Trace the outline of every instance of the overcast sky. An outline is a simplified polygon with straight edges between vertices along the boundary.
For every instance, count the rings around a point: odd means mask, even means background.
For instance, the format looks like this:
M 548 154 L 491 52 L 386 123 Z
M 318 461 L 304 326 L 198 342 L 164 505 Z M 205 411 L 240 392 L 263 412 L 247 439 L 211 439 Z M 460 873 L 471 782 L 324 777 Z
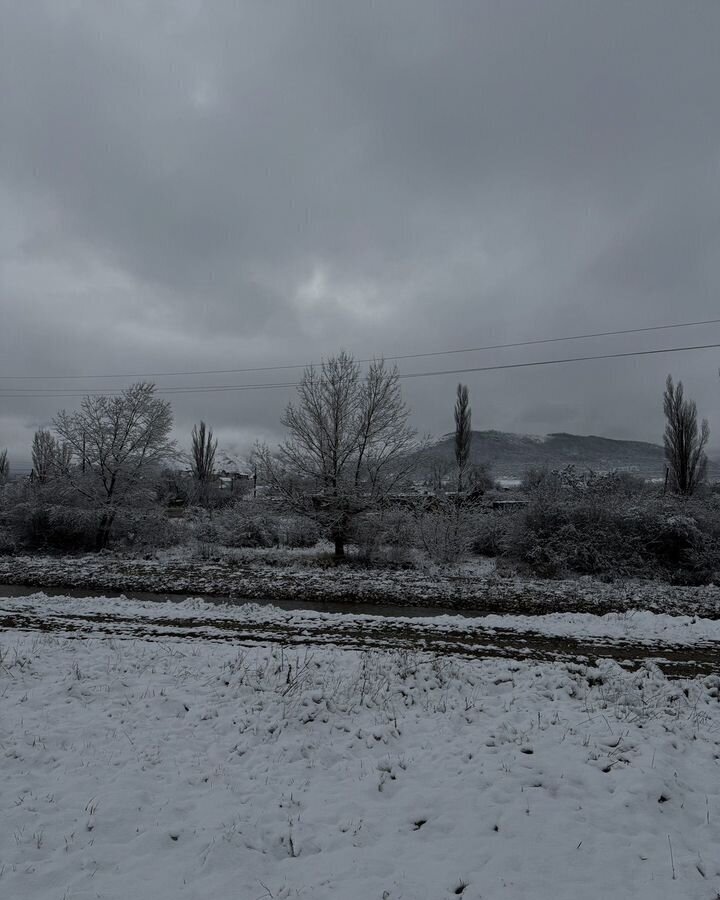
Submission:
M 131 374 L 307 363 L 345 348 L 357 355 L 413 353 L 720 317 L 720 2 L 387 2 L 97 2 L 0 0 L 0 375 Z M 659 441 L 662 430 L 661 391 L 668 371 L 681 379 L 715 429 L 712 445 L 720 447 L 720 351 L 462 375 L 470 387 L 474 427 L 540 433 L 563 431 Z M 276 390 L 177 396 L 173 402 L 180 439 L 201 416 L 214 425 L 224 445 L 279 435 L 278 418 L 292 391 Z M 719 326 L 401 362 L 403 373 L 720 341 Z M 8 388 L 82 390 L 127 384 L 116 377 L 99 381 L 0 381 L 0 441 L 16 460 L 26 459 L 33 430 L 76 399 L 8 398 Z M 456 375 L 408 380 L 405 390 L 418 430 L 438 434 L 450 430 Z M 230 384 L 294 380 L 298 371 L 154 379 L 161 385 Z

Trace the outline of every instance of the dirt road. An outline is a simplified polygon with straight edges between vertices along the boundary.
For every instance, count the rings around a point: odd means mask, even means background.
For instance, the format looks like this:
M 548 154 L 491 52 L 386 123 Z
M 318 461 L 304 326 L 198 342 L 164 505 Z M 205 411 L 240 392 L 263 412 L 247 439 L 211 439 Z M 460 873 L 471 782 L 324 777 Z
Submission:
M 325 616 L 295 624 L 290 621 L 243 622 L 206 614 L 199 618 L 190 616 L 170 619 L 157 614 L 157 605 L 149 604 L 144 615 L 124 615 L 113 611 L 80 613 L 41 609 L 0 610 L 0 630 L 17 629 L 27 631 L 56 632 L 78 640 L 88 637 L 157 640 L 168 637 L 190 641 L 198 639 L 236 643 L 241 646 L 275 643 L 291 646 L 333 646 L 358 650 L 387 649 L 414 650 L 479 659 L 497 657 L 567 662 L 592 663 L 601 658 L 612 658 L 625 667 L 635 669 L 650 659 L 670 677 L 695 677 L 720 672 L 720 643 L 711 640 L 690 646 L 662 643 L 653 645 L 606 639 L 553 637 L 535 632 L 483 627 L 480 620 L 474 620 L 472 628 L 435 629 L 425 621 L 373 619 L 349 620 L 341 616 Z

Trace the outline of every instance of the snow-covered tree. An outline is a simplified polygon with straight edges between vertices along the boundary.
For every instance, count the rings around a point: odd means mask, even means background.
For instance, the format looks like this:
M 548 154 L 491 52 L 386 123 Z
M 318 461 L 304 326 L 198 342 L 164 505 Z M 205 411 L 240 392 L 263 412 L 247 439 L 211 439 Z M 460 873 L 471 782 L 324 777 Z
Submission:
M 293 508 L 311 517 L 323 526 L 334 545 L 336 556 L 343 557 L 354 518 L 381 503 L 406 477 L 413 463 L 415 432 L 408 424 L 409 410 L 402 398 L 397 367 L 388 368 L 382 359 L 373 360 L 364 376 L 352 355 L 343 352 L 315 367 L 306 368 L 299 386 L 297 402 L 288 405 L 282 421 L 290 436 L 273 455 L 267 446 L 257 447 L 256 456 L 260 473 L 273 490 Z
M 666 421 L 664 436 L 665 455 L 672 487 L 675 492 L 683 496 L 690 496 L 705 479 L 707 468 L 707 457 L 704 451 L 709 439 L 709 426 L 706 418 L 698 425 L 697 410 L 695 402 L 685 398 L 682 381 L 675 386 L 671 375 L 668 374 L 664 396 L 664 410 Z
M 466 385 L 458 384 L 456 400 L 454 411 L 455 427 L 454 448 L 457 471 L 457 489 L 460 493 L 464 487 L 464 477 L 469 464 L 472 439 L 471 416 L 471 410 L 469 402 L 469 393 Z
M 41 485 L 47 483 L 50 479 L 67 473 L 72 462 L 72 451 L 67 443 L 60 443 L 48 429 L 41 429 L 36 432 L 33 439 L 32 452 L 33 476 Z
M 84 398 L 79 411 L 72 413 L 61 411 L 53 422 L 56 433 L 71 448 L 75 461 L 67 476 L 73 488 L 100 514 L 96 545 L 99 550 L 107 546 L 113 522 L 119 508 L 130 508 L 150 498 L 153 491 L 153 480 L 159 465 L 175 456 L 175 444 L 170 438 L 173 419 L 169 402 L 156 398 L 154 384 L 140 382 L 114 397 L 91 395 Z
M 214 439 L 212 428 L 207 428 L 205 422 L 201 421 L 199 426 L 194 425 L 192 432 L 191 460 L 193 476 L 195 481 L 198 498 L 201 503 L 207 503 L 209 494 L 211 480 L 214 473 L 214 466 L 217 447 L 217 439 Z

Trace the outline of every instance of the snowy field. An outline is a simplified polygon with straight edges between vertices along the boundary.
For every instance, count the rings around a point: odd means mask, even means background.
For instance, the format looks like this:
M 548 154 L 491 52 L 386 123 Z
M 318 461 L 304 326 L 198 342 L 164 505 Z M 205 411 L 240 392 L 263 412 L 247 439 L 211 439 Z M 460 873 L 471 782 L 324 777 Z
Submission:
M 631 674 L 610 661 L 594 667 L 499 660 L 473 661 L 390 650 L 365 653 L 329 648 L 238 647 L 232 644 L 159 635 L 154 640 L 73 638 L 11 630 L 0 632 L 0 897 L 12 900 L 235 898 L 242 900 L 442 900 L 454 897 L 590 900 L 612 898 L 714 900 L 720 891 L 720 678 L 669 681 L 650 664 Z

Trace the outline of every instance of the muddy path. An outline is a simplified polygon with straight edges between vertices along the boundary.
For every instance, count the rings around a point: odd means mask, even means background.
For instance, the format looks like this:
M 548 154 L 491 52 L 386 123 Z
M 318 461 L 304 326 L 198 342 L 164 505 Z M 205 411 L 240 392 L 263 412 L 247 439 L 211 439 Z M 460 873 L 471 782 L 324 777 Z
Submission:
M 329 646 L 357 650 L 390 649 L 427 652 L 470 659 L 502 658 L 592 664 L 601 659 L 613 659 L 625 668 L 635 669 L 652 660 L 668 677 L 695 677 L 720 673 L 720 643 L 709 641 L 691 646 L 664 643 L 642 644 L 619 640 L 557 637 L 530 631 L 475 627 L 471 629 L 436 629 L 426 624 L 387 620 L 348 622 L 332 617 L 317 623 L 296 625 L 280 621 L 241 622 L 210 616 L 171 619 L 152 616 L 126 616 L 114 613 L 68 613 L 28 610 L 24 611 L 0 611 L 0 632 L 14 629 L 62 634 L 70 638 L 103 638 L 160 640 L 165 638 L 228 642 L 243 646 L 277 643 L 286 646 Z

